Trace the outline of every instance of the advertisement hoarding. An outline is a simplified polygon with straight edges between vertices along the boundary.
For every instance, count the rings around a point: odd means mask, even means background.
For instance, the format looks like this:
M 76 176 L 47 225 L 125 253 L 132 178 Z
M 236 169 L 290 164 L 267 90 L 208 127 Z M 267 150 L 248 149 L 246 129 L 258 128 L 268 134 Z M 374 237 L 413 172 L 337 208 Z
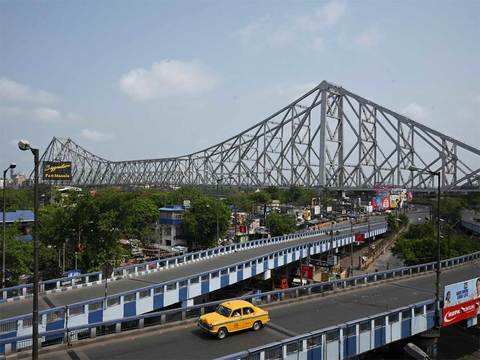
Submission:
M 469 280 L 452 284 L 445 286 L 444 295 L 444 304 L 442 312 L 443 320 L 442 326 L 445 327 L 461 321 L 478 315 L 480 306 L 480 278 L 478 277 Z
M 72 163 L 67 161 L 43 161 L 43 180 L 71 180 L 72 176 L 71 177 L 72 167 Z

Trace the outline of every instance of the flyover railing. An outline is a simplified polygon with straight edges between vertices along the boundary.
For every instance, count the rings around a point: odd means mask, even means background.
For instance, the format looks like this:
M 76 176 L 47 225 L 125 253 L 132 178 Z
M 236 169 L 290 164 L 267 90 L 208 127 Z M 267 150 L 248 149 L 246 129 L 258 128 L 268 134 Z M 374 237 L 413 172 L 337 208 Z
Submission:
M 466 220 L 462 220 L 461 223 L 462 226 L 467 229 L 478 234 L 480 234 L 480 223 L 478 222 L 470 221 Z
M 230 245 L 217 247 L 167 258 L 136 264 L 114 268 L 109 280 L 119 279 L 128 277 L 141 275 L 175 267 L 192 262 L 199 261 L 226 254 L 258 247 L 281 243 L 293 240 L 324 235 L 328 232 L 342 229 L 348 229 L 350 225 L 345 226 L 334 226 L 317 230 L 311 230 L 280 236 L 255 240 L 245 243 L 238 243 Z M 41 293 L 45 293 L 68 290 L 68 289 L 99 284 L 102 280 L 102 272 L 92 272 L 71 277 L 67 277 L 42 281 L 39 283 Z M 32 296 L 33 292 L 33 284 L 29 283 L 7 288 L 0 289 L 0 303 L 4 302 L 17 300 Z M 380 223 L 385 224 L 385 220 L 370 222 L 371 227 Z M 358 223 L 355 227 L 364 227 L 369 225 L 364 223 Z
M 212 311 L 221 303 L 228 300 L 221 300 L 207 303 L 187 307 L 154 312 L 96 323 L 81 325 L 75 325 L 75 317 L 81 314 L 72 306 L 47 310 L 43 322 L 48 330 L 48 323 L 56 323 L 57 329 L 53 331 L 43 331 L 41 335 L 43 346 L 109 334 L 156 325 L 161 325 L 195 319 L 205 313 Z M 382 281 L 424 274 L 436 270 L 436 262 L 428 263 L 354 276 L 349 278 L 280 290 L 275 290 L 257 294 L 251 294 L 238 297 L 235 299 L 244 299 L 258 305 L 266 305 L 282 301 L 306 297 L 329 292 L 377 283 Z M 31 346 L 31 335 L 17 336 L 17 321 L 7 320 L 0 321 L 0 355 L 2 351 L 2 346 L 6 346 L 6 351 L 14 351 Z M 480 252 L 469 254 L 441 261 L 441 268 L 448 268 L 480 259 Z M 18 317 L 24 327 L 26 319 L 31 329 L 31 320 L 26 316 Z M 103 304 L 108 307 L 108 300 Z
M 215 360 L 225 360 L 262 359 L 266 360 L 281 359 L 346 359 L 383 346 L 389 343 L 421 333 L 433 328 L 435 323 L 435 299 L 428 300 L 382 312 L 374 315 L 327 327 L 307 333 L 218 358 Z
M 53 291 L 59 291 L 71 288 L 90 285 L 102 282 L 102 276 L 101 272 L 91 272 L 93 273 L 82 274 L 70 277 L 66 277 L 46 280 L 39 283 L 39 289 L 41 293 L 47 293 Z M 33 284 L 31 283 L 0 289 L 0 303 L 21 299 L 33 295 Z
M 312 254 L 328 251 L 345 245 L 354 241 L 354 236 L 349 232 L 345 234 L 332 235 L 324 239 L 300 243 L 293 243 L 289 246 L 273 251 L 268 254 L 257 256 L 217 268 L 213 268 L 203 273 L 191 274 L 187 276 L 149 285 L 131 290 L 79 302 L 69 304 L 70 309 L 79 315 L 82 323 L 89 323 L 93 317 L 119 318 L 149 312 L 210 292 L 264 272 L 298 260 Z M 386 232 L 387 228 L 386 224 L 378 223 L 369 226 L 369 232 L 366 227 L 357 230 L 372 236 Z M 16 322 L 31 318 L 30 314 L 25 314 L 0 320 L 0 324 L 8 322 Z M 54 312 L 62 313 L 65 307 L 54 307 L 40 312 L 40 318 L 48 318 L 48 314 Z

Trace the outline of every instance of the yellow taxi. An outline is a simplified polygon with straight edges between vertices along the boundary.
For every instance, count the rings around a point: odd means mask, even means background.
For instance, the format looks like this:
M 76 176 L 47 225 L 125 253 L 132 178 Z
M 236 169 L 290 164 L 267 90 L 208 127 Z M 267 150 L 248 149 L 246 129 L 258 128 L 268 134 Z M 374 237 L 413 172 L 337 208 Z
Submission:
M 232 300 L 220 304 L 215 311 L 201 316 L 198 321 L 198 326 L 205 332 L 215 335 L 220 339 L 224 339 L 229 333 L 247 329 L 252 329 L 256 331 L 261 329 L 263 325 L 270 321 L 268 312 L 260 308 L 255 306 L 248 302 L 243 300 Z

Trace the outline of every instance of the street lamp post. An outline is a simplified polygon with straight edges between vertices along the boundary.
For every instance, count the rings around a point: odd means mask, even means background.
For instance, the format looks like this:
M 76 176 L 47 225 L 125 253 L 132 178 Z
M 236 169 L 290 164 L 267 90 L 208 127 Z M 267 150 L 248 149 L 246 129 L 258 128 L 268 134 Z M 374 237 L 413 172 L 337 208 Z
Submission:
M 19 149 L 23 151 L 31 151 L 34 157 L 34 230 L 34 235 L 33 239 L 34 243 L 34 251 L 33 255 L 34 269 L 33 303 L 32 326 L 32 359 L 37 360 L 38 358 L 38 306 L 39 284 L 39 271 L 38 267 L 39 257 L 38 221 L 38 190 L 39 168 L 39 149 L 31 147 L 29 142 L 26 140 L 19 140 L 18 145 Z
M 441 175 L 440 171 L 432 171 L 425 169 L 419 169 L 413 166 L 408 169 L 413 172 L 426 173 L 433 176 L 437 177 L 437 209 L 436 213 L 437 227 L 437 240 L 436 279 L 436 287 L 435 296 L 436 300 L 435 315 L 435 321 L 437 329 L 440 329 L 440 284 L 441 264 L 440 241 L 440 203 L 441 181 Z
M 11 163 L 8 168 L 3 171 L 3 213 L 2 215 L 3 219 L 2 225 L 3 223 L 3 233 L 2 256 L 2 288 L 5 287 L 6 281 L 6 175 L 8 171 L 8 170 L 13 169 L 17 166 L 15 165 L 17 164 Z

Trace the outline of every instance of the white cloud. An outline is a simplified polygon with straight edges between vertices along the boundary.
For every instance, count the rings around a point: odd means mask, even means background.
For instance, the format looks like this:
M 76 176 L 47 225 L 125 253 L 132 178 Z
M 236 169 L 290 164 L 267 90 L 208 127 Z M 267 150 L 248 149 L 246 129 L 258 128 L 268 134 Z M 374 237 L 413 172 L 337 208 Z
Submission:
M 197 62 L 187 62 L 176 60 L 163 60 L 157 63 L 154 63 L 150 69 L 137 68 L 130 71 L 121 78 L 119 82 L 120 89 L 133 99 L 142 101 L 178 95 L 188 95 L 199 94 L 213 89 L 217 83 L 217 78 L 212 73 Z
M 19 102 L 29 102 L 45 104 L 49 104 L 57 101 L 57 97 L 49 92 L 42 90 L 33 90 L 28 86 L 6 78 L 0 78 L 0 100 L 14 101 Z
M 372 48 L 376 46 L 377 46 L 381 39 L 380 33 L 375 29 L 368 29 L 359 34 L 355 39 L 355 43 L 363 47 Z
M 346 9 L 346 3 L 342 0 L 331 0 L 323 6 L 315 11 L 311 14 L 305 16 L 301 16 L 295 19 L 296 24 L 303 30 L 310 31 L 317 31 L 327 27 L 335 26 L 345 13 Z
M 289 16 L 279 19 L 274 19 L 269 16 L 262 17 L 251 22 L 239 30 L 234 33 L 241 41 L 245 45 L 255 47 L 261 47 L 265 46 L 274 47 L 286 47 L 295 44 L 299 44 L 316 49 L 323 49 L 325 33 L 327 29 L 336 25 L 344 15 L 346 10 L 346 5 L 344 0 L 331 0 L 321 7 L 316 9 L 309 14 L 296 16 Z
M 51 122 L 58 121 L 60 118 L 60 113 L 58 110 L 49 108 L 38 108 L 33 110 L 33 114 L 35 118 L 37 118 L 42 121 L 47 122 Z
M 99 131 L 93 129 L 89 129 L 85 128 L 87 129 L 82 129 L 80 133 L 80 137 L 86 140 L 96 142 L 103 142 L 108 141 L 114 138 L 114 135 L 110 133 L 103 133 Z
M 61 120 L 63 114 L 59 110 L 51 108 L 44 107 L 34 108 L 26 108 L 11 106 L 7 106 L 3 107 L 0 107 L 0 116 L 8 120 L 12 120 L 13 119 L 17 120 L 30 121 L 38 121 L 50 123 L 51 122 L 57 122 Z
M 406 116 L 410 118 L 415 121 L 422 122 L 423 122 L 429 119 L 431 114 L 429 110 L 423 106 L 420 105 L 414 102 L 412 102 L 403 109 L 402 113 Z

